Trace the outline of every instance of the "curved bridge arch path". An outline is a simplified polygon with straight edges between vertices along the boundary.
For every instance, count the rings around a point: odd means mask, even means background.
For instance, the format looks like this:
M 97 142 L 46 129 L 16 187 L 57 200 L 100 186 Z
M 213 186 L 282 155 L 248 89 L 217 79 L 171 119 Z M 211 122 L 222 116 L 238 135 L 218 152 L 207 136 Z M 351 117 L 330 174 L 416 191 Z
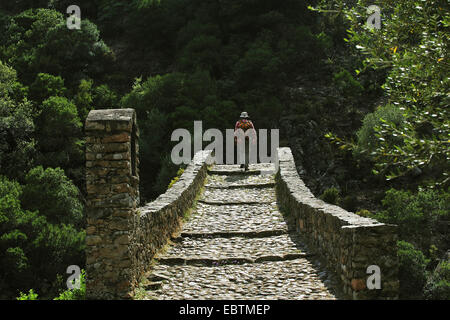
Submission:
M 86 188 L 87 192 L 86 265 L 86 294 L 88 299 L 128 299 L 140 297 L 146 299 L 334 299 L 341 296 L 352 299 L 398 299 L 398 259 L 396 254 L 397 226 L 384 224 L 372 219 L 362 217 L 316 198 L 305 185 L 298 174 L 290 148 L 278 148 L 274 164 L 253 164 L 248 173 L 234 165 L 214 165 L 211 151 L 198 151 L 174 186 L 153 201 L 139 207 L 139 134 L 135 111 L 131 109 L 91 110 L 86 121 Z
M 316 256 L 310 252 L 295 230 L 290 230 L 285 218 L 279 210 L 276 199 L 274 174 L 261 174 L 261 170 L 265 171 L 274 169 L 273 164 L 256 164 L 250 166 L 250 171 L 246 172 L 234 165 L 214 165 L 209 169 L 204 188 L 177 236 L 163 252 L 156 255 L 156 262 L 152 269 L 144 299 L 336 299 L 332 286 L 331 274 L 323 269 Z

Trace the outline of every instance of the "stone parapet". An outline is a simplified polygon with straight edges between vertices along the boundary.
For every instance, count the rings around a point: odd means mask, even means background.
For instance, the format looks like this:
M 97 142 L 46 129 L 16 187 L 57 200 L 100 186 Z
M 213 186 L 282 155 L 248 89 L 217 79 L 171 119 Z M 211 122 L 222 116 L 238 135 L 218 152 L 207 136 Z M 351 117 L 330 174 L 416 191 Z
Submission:
M 130 299 L 142 276 L 147 270 L 156 251 L 162 247 L 176 230 L 185 211 L 191 207 L 197 193 L 203 184 L 207 171 L 207 161 L 211 160 L 210 150 L 197 153 L 180 178 L 168 191 L 149 204 L 139 207 L 139 151 L 138 140 L 139 134 L 136 122 L 136 112 L 132 109 L 92 110 L 87 117 L 85 126 L 86 136 L 86 186 L 87 190 L 86 267 L 86 298 L 91 299 Z
M 210 150 L 197 152 L 191 162 L 187 167 L 177 182 L 173 184 L 171 188 L 152 202 L 145 205 L 138 209 L 138 214 L 135 215 L 131 250 L 130 254 L 133 258 L 133 277 L 135 281 L 139 281 L 139 277 L 146 272 L 156 252 L 164 246 L 175 231 L 180 227 L 180 223 L 183 216 L 193 205 L 196 197 L 204 183 L 207 173 L 207 166 L 212 159 Z
M 87 298 L 97 298 L 106 299 L 119 297 L 125 299 L 131 286 L 130 273 L 132 258 L 129 253 L 131 231 L 134 217 L 139 202 L 138 141 L 138 130 L 136 124 L 136 115 L 134 109 L 110 109 L 108 110 L 94 110 L 90 112 L 86 120 L 85 128 L 86 136 L 86 175 L 87 203 L 86 207 L 87 217 L 86 242 L 86 272 Z
M 290 220 L 294 221 L 297 231 L 303 235 L 305 239 L 327 263 L 329 269 L 335 272 L 341 281 L 343 293 L 350 299 L 398 299 L 398 261 L 396 251 L 396 245 L 397 239 L 396 226 L 384 224 L 372 219 L 359 216 L 334 205 L 328 204 L 315 197 L 299 177 L 290 148 L 278 148 L 277 163 L 278 171 L 276 177 L 277 198 L 281 207 L 288 213 Z M 381 289 L 367 289 L 367 280 L 373 271 L 368 274 L 368 267 L 374 265 L 380 268 Z

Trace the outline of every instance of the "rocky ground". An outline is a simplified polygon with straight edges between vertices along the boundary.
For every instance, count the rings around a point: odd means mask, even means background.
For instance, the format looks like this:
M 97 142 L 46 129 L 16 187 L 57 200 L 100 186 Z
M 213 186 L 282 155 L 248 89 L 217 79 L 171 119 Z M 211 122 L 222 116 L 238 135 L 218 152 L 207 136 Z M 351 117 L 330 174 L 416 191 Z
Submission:
M 297 234 L 290 232 L 284 217 L 277 207 L 273 174 L 261 174 L 261 170 L 267 170 L 267 165 L 259 164 L 250 166 L 250 171 L 245 173 L 237 166 L 224 166 L 216 165 L 209 173 L 204 190 L 177 238 L 173 239 L 172 244 L 156 257 L 156 261 L 146 282 L 141 286 L 145 289 L 144 299 L 285 299 L 336 299 L 335 280 L 332 275 L 326 271 Z

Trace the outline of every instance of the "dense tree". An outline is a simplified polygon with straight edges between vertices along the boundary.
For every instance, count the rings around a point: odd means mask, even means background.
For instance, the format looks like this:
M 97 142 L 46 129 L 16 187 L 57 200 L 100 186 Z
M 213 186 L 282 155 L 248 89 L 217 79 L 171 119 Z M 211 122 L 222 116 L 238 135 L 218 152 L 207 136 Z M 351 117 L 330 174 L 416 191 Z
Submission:
M 29 268 L 28 260 L 24 251 L 23 245 L 28 240 L 27 236 L 21 228 L 27 221 L 27 217 L 33 213 L 24 212 L 21 207 L 19 198 L 21 194 L 21 187 L 17 182 L 11 181 L 4 176 L 0 176 L 0 235 L 0 269 L 1 287 L 8 283 L 20 286 L 24 282 L 20 278 L 21 273 Z M 7 287 L 2 287 L 3 291 Z
M 32 103 L 25 98 L 21 98 L 27 92 L 18 81 L 15 70 L 5 65 L 0 60 L 0 173 L 15 178 L 19 178 L 23 177 L 23 173 L 30 169 L 33 164 L 36 151 L 35 146 L 34 134 L 35 128 L 34 122 L 35 115 Z
M 64 96 L 66 89 L 64 86 L 64 80 L 62 77 L 44 73 L 39 73 L 36 77 L 35 81 L 30 85 L 30 98 L 36 102 L 41 103 L 52 96 Z
M 26 84 L 31 84 L 38 73 L 47 73 L 62 77 L 68 87 L 73 87 L 82 79 L 87 76 L 99 76 L 104 72 L 113 58 L 110 50 L 100 38 L 96 25 L 86 19 L 82 20 L 83 27 L 79 30 L 69 30 L 66 25 L 66 21 L 62 13 L 48 9 L 31 9 L 12 17 L 5 32 L 5 42 L 0 53 L 2 58 L 12 65 L 18 72 L 20 79 Z
M 42 109 L 36 121 L 37 127 L 37 146 L 40 153 L 39 162 L 45 166 L 58 167 L 62 167 L 68 169 L 77 167 L 82 159 L 82 141 L 80 141 L 82 125 L 75 105 L 63 97 L 51 97 L 42 103 Z
M 68 265 L 75 264 L 83 265 L 84 236 L 84 231 L 78 231 L 72 225 L 56 224 L 48 223 L 45 216 L 40 215 L 38 211 L 28 211 L 23 209 L 20 202 L 22 194 L 22 187 L 16 182 L 12 181 L 0 175 L 0 280 L 0 287 L 3 294 L 16 290 L 27 290 L 30 286 L 39 290 L 48 289 L 56 279 L 56 274 L 63 274 Z M 52 198 L 62 205 L 57 193 Z
M 69 30 L 66 25 L 66 8 L 73 3 L 69 0 L 17 0 L 0 2 L 0 176 L 0 279 L 1 286 L 28 291 L 30 287 L 48 292 L 67 265 L 77 263 L 82 267 L 84 245 L 82 196 L 84 191 L 83 123 L 90 110 L 121 107 L 136 109 L 140 132 L 140 182 L 142 201 L 149 201 L 164 192 L 179 169 L 170 159 L 170 135 L 177 127 L 192 130 L 194 120 L 203 120 L 203 128 L 231 129 L 241 111 L 248 111 L 257 128 L 280 128 L 281 144 L 287 143 L 292 147 L 303 177 L 311 190 L 351 211 L 363 204 L 364 214 L 385 222 L 399 224 L 401 239 L 399 246 L 403 272 L 414 272 L 414 283 L 401 287 L 420 295 L 431 262 L 427 259 L 434 244 L 440 254 L 449 242 L 439 230 L 439 224 L 447 221 L 449 154 L 448 79 L 448 50 L 449 6 L 446 0 L 377 1 L 382 11 L 382 30 L 369 30 L 366 26 L 368 0 L 343 1 L 263 0 L 119 0 L 78 0 L 82 16 L 82 30 Z M 446 296 L 445 268 L 427 281 L 426 296 Z M 331 147 L 324 135 L 328 134 L 346 153 Z M 398 189 L 385 193 L 392 185 Z M 431 186 L 439 190 L 424 191 Z
M 27 210 L 38 210 L 41 215 L 45 216 L 48 222 L 55 224 L 72 224 L 78 227 L 83 226 L 83 208 L 80 199 L 79 191 L 65 175 L 63 170 L 59 168 L 48 168 L 44 170 L 41 165 L 30 170 L 25 177 L 25 183 L 21 197 L 22 207 Z
M 369 4 L 367 1 L 359 1 L 356 7 L 348 7 L 342 2 L 334 3 L 323 1 L 325 7 L 340 7 L 350 21 L 349 37 L 348 41 L 359 49 L 365 57 L 362 69 L 385 69 L 388 73 L 383 87 L 391 104 L 403 113 L 404 121 L 399 122 L 386 119 L 379 113 L 381 123 L 374 127 L 373 137 L 377 139 L 377 147 L 372 150 L 370 154 L 375 166 L 374 172 L 383 174 L 389 179 L 411 175 L 420 175 L 424 184 L 432 187 L 438 185 L 448 186 L 449 180 L 448 175 L 450 159 L 448 140 L 450 124 L 448 111 L 449 99 L 446 93 L 449 83 L 448 45 L 449 9 L 448 2 L 439 0 L 418 2 L 410 0 L 395 2 L 383 1 L 379 4 L 383 9 L 383 24 L 381 30 L 370 29 L 361 22 L 361 18 Z

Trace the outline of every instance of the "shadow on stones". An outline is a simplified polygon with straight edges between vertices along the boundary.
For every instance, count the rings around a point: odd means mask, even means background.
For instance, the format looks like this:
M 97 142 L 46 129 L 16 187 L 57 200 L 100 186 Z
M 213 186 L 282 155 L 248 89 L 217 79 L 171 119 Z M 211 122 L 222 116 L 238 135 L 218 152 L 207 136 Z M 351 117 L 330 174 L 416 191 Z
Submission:
M 282 208 L 278 202 L 277 203 L 278 208 L 282 215 L 288 227 L 288 234 L 290 239 L 295 245 L 297 249 L 307 254 L 304 257 L 313 267 L 322 282 L 327 289 L 329 291 L 339 300 L 345 300 L 347 299 L 339 285 L 338 275 L 327 267 L 326 260 L 319 254 L 315 248 L 308 245 L 308 242 L 304 235 L 303 235 L 297 231 L 295 223 L 291 216 Z

